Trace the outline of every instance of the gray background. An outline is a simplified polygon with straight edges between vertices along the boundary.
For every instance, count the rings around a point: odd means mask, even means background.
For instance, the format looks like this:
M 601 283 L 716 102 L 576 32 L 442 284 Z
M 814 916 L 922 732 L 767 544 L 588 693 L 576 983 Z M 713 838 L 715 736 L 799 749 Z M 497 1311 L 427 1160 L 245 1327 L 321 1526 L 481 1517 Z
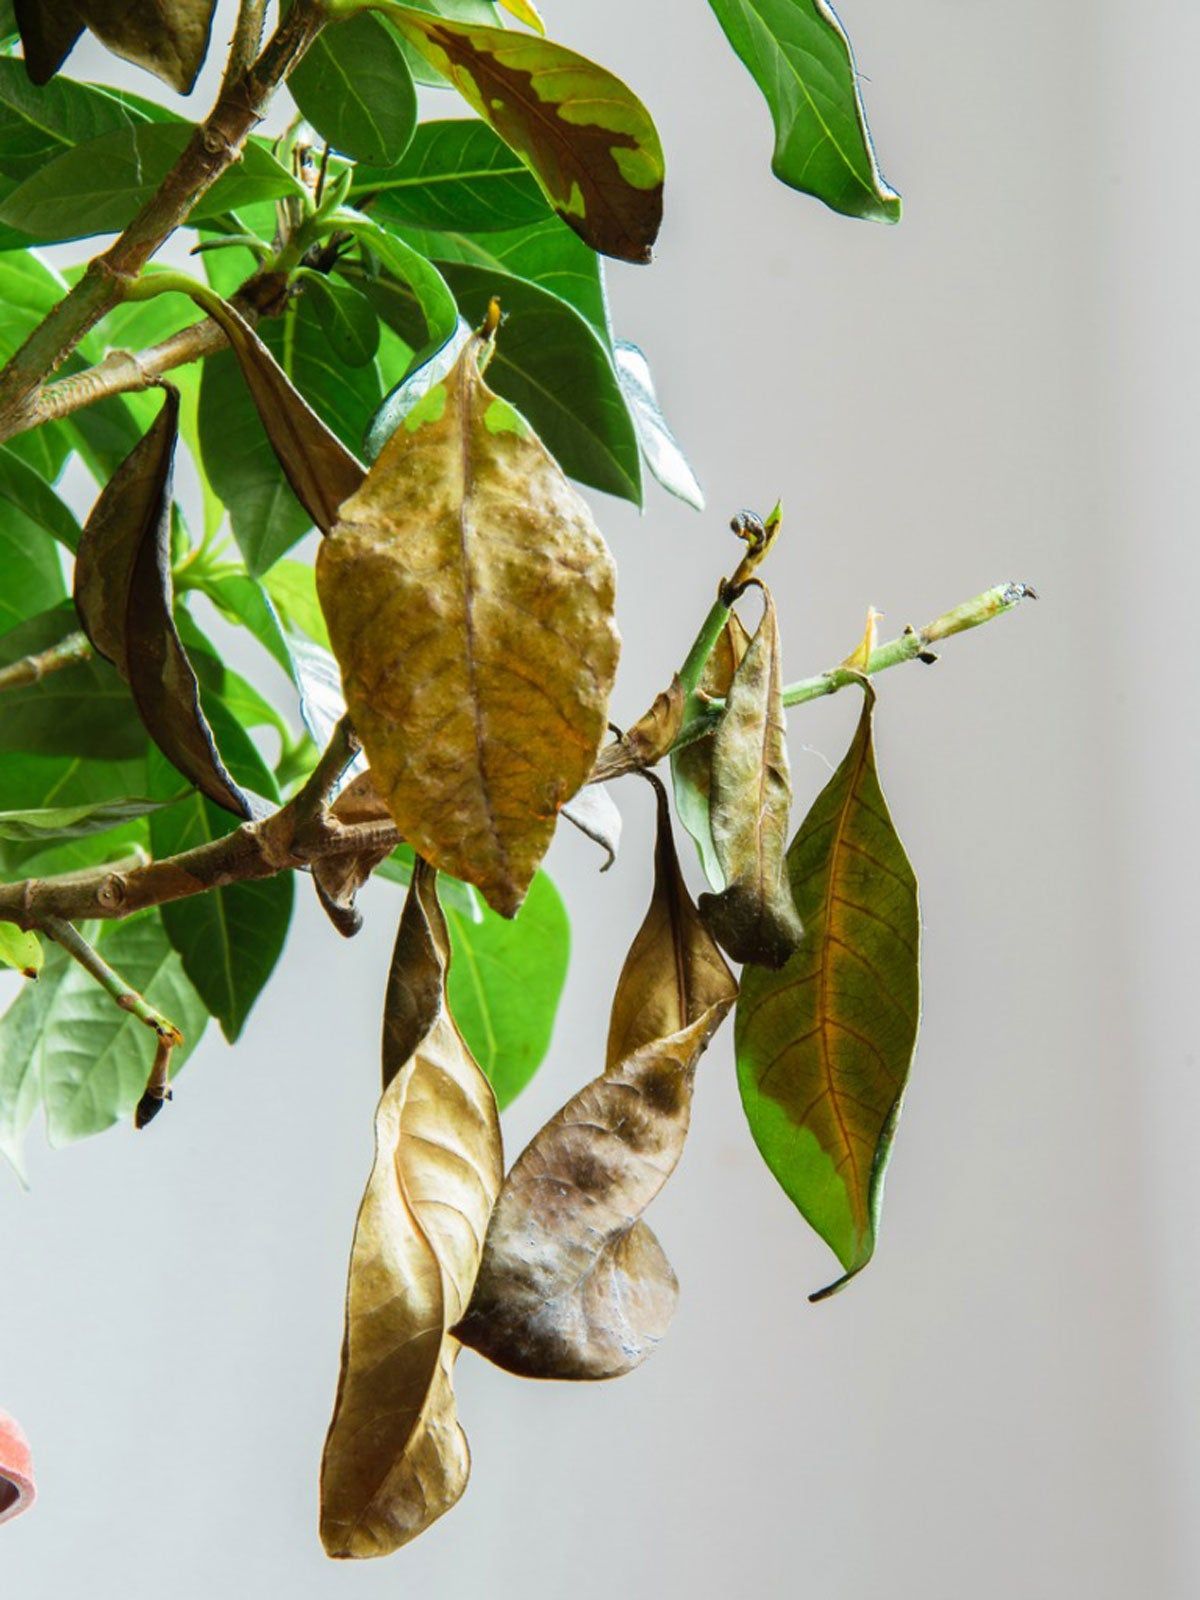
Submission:
M 1200 1411 L 1194 1165 L 1194 728 L 1192 706 L 1198 349 L 1192 92 L 1200 19 L 1192 4 L 846 0 L 884 167 L 907 201 L 899 230 L 839 220 L 770 179 L 767 111 L 702 3 L 546 5 L 554 33 L 622 72 L 654 108 L 670 161 L 669 215 L 654 270 L 610 273 L 618 331 L 648 348 L 666 406 L 710 494 L 702 518 L 652 490 L 645 517 L 607 501 L 598 510 L 621 565 L 624 657 L 616 714 L 630 717 L 677 664 L 731 552 L 727 514 L 786 496 L 788 531 L 772 566 L 792 677 L 822 668 L 853 645 L 868 601 L 884 609 L 889 634 L 1009 576 L 1036 582 L 1043 602 L 948 646 L 938 668 L 899 670 L 880 682 L 879 755 L 893 811 L 922 877 L 926 935 L 924 1035 L 891 1175 L 880 1257 L 848 1294 L 810 1309 L 831 1262 L 761 1166 L 741 1121 L 727 1033 L 705 1058 L 690 1148 L 652 1217 L 684 1284 L 672 1337 L 645 1369 L 613 1386 L 527 1385 L 464 1356 L 458 1386 L 476 1474 L 462 1505 L 410 1549 L 381 1564 L 331 1566 L 316 1543 L 316 1468 L 336 1373 L 345 1257 L 369 1153 L 382 987 L 397 895 L 375 887 L 360 941 L 343 946 L 304 894 L 288 958 L 234 1053 L 212 1035 L 187 1070 L 176 1104 L 147 1137 L 119 1131 L 56 1155 L 32 1139 L 32 1193 L 0 1186 L 0 1397 L 34 1437 L 42 1498 L 34 1514 L 0 1532 L 3 1593 L 35 1600 L 199 1600 L 218 1595 L 492 1597 L 820 1595 L 826 1600 L 1185 1599 L 1200 1583 L 1195 1515 Z M 599 1064 L 610 987 L 647 895 L 648 797 L 627 785 L 625 853 L 604 880 L 585 841 L 562 838 L 551 860 L 575 917 L 575 957 L 550 1063 L 506 1120 L 510 1152 Z M 848 696 L 794 714 L 791 747 L 800 806 L 844 748 L 857 708 Z

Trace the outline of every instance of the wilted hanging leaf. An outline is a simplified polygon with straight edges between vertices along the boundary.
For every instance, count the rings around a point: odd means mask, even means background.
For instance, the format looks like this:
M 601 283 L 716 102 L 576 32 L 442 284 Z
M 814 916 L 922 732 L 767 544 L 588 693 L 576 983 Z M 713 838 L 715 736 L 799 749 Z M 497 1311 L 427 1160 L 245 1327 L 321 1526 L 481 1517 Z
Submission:
M 622 830 L 621 813 L 605 789 L 589 785 L 578 792 L 562 809 L 561 815 L 602 849 L 607 858 L 599 871 L 607 871 L 614 863 L 618 852 Z
M 192 783 L 217 804 L 243 817 L 252 815 L 252 805 L 225 768 L 200 703 L 199 686 L 174 622 L 170 522 L 173 464 L 178 425 L 179 395 L 167 386 L 163 406 L 148 432 L 118 469 L 95 504 L 82 533 L 75 562 L 74 597 L 80 621 L 97 652 L 112 662 L 129 686 L 143 724 L 163 753 Z
M 319 900 L 333 924 L 344 937 L 353 937 L 362 927 L 362 917 L 355 903 L 358 892 L 394 847 L 390 841 L 379 848 L 356 855 L 320 857 L 312 863 L 312 873 Z M 369 769 L 355 777 L 338 796 L 331 809 L 333 819 L 345 826 L 389 819 L 389 811 L 377 792 Z
M 884 1175 L 917 1037 L 919 1004 L 919 916 L 916 880 L 890 817 L 877 777 L 872 737 L 873 694 L 865 704 L 854 740 L 841 765 L 814 804 L 787 853 L 791 886 L 806 927 L 802 944 L 778 973 L 747 969 L 736 1017 L 736 1048 L 741 1096 L 754 1138 L 769 1168 L 805 1217 L 836 1253 L 847 1275 L 814 1299 L 834 1291 L 868 1262 L 875 1247 Z
M 445 1005 L 448 936 L 428 869 L 419 862 L 400 925 L 388 987 L 384 1028 L 384 1090 L 376 1116 L 376 1159 L 360 1209 L 351 1257 L 341 1376 L 321 1474 L 321 1537 L 331 1557 L 381 1556 L 406 1543 L 454 1505 L 468 1481 L 469 1455 L 455 1406 L 451 1375 L 460 1345 L 449 1331 L 466 1306 L 478 1268 L 480 1245 L 503 1173 L 499 1124 L 492 1090 L 463 1043 Z
M 711 827 L 715 849 L 728 885 L 718 894 L 701 895 L 700 912 L 711 931 L 736 960 L 777 968 L 784 964 L 800 939 L 801 925 L 783 872 L 791 792 L 782 701 L 778 630 L 773 599 L 764 587 L 764 610 L 760 624 L 731 682 L 724 713 L 713 737 L 711 775 Z
M 685 698 L 680 678 L 676 676 L 667 690 L 659 693 L 649 710 L 614 742 L 601 750 L 592 774 L 592 782 L 597 783 L 653 766 L 669 752 L 681 728 L 685 706 Z
M 671 763 L 676 811 L 680 821 L 696 843 L 706 877 L 715 890 L 725 888 L 726 879 L 713 841 L 710 814 L 713 736 L 711 734 L 683 746 L 672 754 Z M 727 621 L 709 658 L 699 685 L 701 692 L 715 698 L 724 698 L 728 693 L 736 670 L 751 642 L 736 612 L 730 610 Z
M 647 262 L 661 223 L 664 164 L 659 137 L 647 110 L 627 86 L 603 68 L 551 41 L 496 28 L 472 26 L 403 7 L 389 7 L 388 14 L 411 45 L 458 89 L 465 99 L 528 164 L 557 213 L 598 253 L 637 262 Z
M 620 1375 L 642 1362 L 663 1338 L 677 1299 L 677 1281 L 652 1231 L 639 1219 L 677 1164 L 688 1131 L 695 1064 L 736 996 L 737 986 L 687 893 L 675 854 L 664 792 L 656 785 L 659 800 L 655 885 L 649 910 L 628 955 L 614 999 L 605 1072 L 576 1095 L 533 1139 L 506 1178 L 489 1227 L 482 1263 L 468 1314 L 456 1332 L 463 1341 L 509 1370 L 531 1377 L 594 1379 Z
M 21 36 L 26 68 L 30 80 L 36 85 L 44 85 L 53 77 L 74 46 L 83 30 L 84 24 L 72 0 L 14 0 L 14 14 Z
M 309 405 L 260 338 L 233 307 L 215 295 L 204 294 L 201 304 L 227 335 L 273 449 L 295 495 L 318 528 L 327 534 L 336 520 L 339 507 L 362 486 L 365 470 L 341 441 Z
M 451 370 L 406 416 L 318 553 L 318 587 L 352 720 L 401 835 L 434 865 L 477 886 L 501 915 L 514 914 L 554 831 L 559 810 L 589 776 L 604 730 L 619 644 L 613 618 L 614 564 L 587 508 L 520 415 L 487 388 L 479 368 L 489 341 L 476 335 Z

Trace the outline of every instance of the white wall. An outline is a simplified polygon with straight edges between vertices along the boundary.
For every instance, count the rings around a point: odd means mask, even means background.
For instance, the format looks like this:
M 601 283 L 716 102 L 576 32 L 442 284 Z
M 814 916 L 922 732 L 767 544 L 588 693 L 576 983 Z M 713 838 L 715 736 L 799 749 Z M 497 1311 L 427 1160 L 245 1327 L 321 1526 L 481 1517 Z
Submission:
M 844 1296 L 814 1309 L 805 1302 L 831 1264 L 762 1167 L 741 1121 L 727 1033 L 706 1057 L 687 1158 L 652 1216 L 684 1284 L 676 1327 L 651 1364 L 618 1384 L 581 1389 L 520 1383 L 465 1354 L 458 1383 L 476 1474 L 462 1505 L 407 1552 L 355 1570 L 326 1563 L 316 1539 L 316 1469 L 336 1372 L 345 1255 L 369 1153 L 382 987 L 398 899 L 375 887 L 360 940 L 343 946 L 304 894 L 288 960 L 234 1053 L 211 1037 L 188 1067 L 175 1103 L 147 1135 L 118 1132 L 53 1156 L 34 1144 L 31 1194 L 0 1187 L 0 1401 L 24 1420 L 37 1452 L 42 1502 L 0 1535 L 2 1592 L 30 1600 L 210 1600 L 214 1595 L 417 1596 L 438 1600 L 822 1595 L 823 1600 L 1185 1599 L 1200 1584 L 1200 1553 L 1187 1526 L 1197 1489 L 1194 1200 L 1195 1048 L 1181 999 L 1195 983 L 1192 659 L 1198 348 L 1190 80 L 1200 25 L 1190 6 L 846 0 L 885 170 L 906 196 L 906 221 L 891 231 L 838 219 L 770 179 L 768 114 L 703 5 L 612 0 L 604 7 L 546 6 L 555 34 L 620 70 L 654 107 L 670 158 L 667 223 L 655 267 L 610 274 L 618 331 L 642 342 L 711 498 L 703 518 L 653 492 L 645 518 L 606 501 L 598 509 L 621 566 L 625 652 L 616 715 L 634 715 L 677 663 L 730 555 L 727 514 L 785 495 L 788 532 L 772 566 L 791 676 L 843 656 L 874 602 L 897 630 L 1009 576 L 1037 583 L 1044 600 L 880 682 L 879 755 L 894 813 L 923 881 L 925 1029 L 891 1174 L 880 1257 Z M 551 861 L 575 917 L 575 958 L 551 1061 L 507 1119 L 511 1152 L 599 1064 L 610 988 L 648 892 L 649 798 L 629 784 L 623 859 L 605 879 L 583 840 L 561 839 Z M 838 699 L 795 714 L 791 749 L 801 806 L 849 738 L 856 706 Z

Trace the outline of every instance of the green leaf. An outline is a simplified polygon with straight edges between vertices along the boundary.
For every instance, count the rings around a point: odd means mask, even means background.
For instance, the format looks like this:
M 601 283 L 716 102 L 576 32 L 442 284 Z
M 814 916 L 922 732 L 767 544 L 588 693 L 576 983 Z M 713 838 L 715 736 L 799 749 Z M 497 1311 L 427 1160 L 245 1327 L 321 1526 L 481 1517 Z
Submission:
M 146 792 L 147 779 L 144 756 L 121 761 L 92 760 L 81 757 L 17 753 L 4 755 L 0 798 L 7 809 L 34 812 L 63 808 L 93 808 Z M 124 823 L 101 835 L 91 834 L 65 843 L 32 838 L 26 843 L 0 841 L 0 875 L 10 879 L 27 875 L 48 875 L 42 864 L 48 856 L 63 864 L 51 866 L 50 871 L 74 870 L 112 858 L 112 850 L 127 853 L 133 842 L 148 838 L 144 824 Z
M 0 202 L 0 219 L 23 233 L 31 243 L 59 242 L 122 230 L 157 189 L 196 130 L 188 123 L 157 124 L 145 123 L 107 134 L 71 149 L 39 169 Z M 256 201 L 301 194 L 298 181 L 276 161 L 263 141 L 248 140 L 241 161 L 231 168 L 198 200 L 187 220 L 193 223 Z
M 264 880 L 234 883 L 161 907 L 163 923 L 189 977 L 230 1043 L 240 1035 L 250 1010 L 274 968 L 285 944 L 294 898 L 292 875 L 286 872 Z M 236 826 L 234 819 L 196 792 L 184 800 L 154 813 L 149 821 L 154 856 L 174 854 L 222 837 Z M 245 789 L 278 800 L 274 777 L 235 718 L 217 701 L 207 698 L 205 706 L 232 774 Z M 178 775 L 154 749 L 149 758 L 149 792 L 163 796 L 177 791 Z
M 30 542 L 44 543 L 39 534 L 47 534 L 73 553 L 78 544 L 80 528 L 73 514 L 41 477 L 6 446 L 0 448 L 0 502 L 5 503 L 1 515 L 5 525 L 27 528 Z
M 373 361 L 379 346 L 379 321 L 369 302 L 361 292 L 340 278 L 313 272 L 306 274 L 304 281 L 305 294 L 335 357 L 347 366 L 364 366 Z
M 665 419 L 658 401 L 649 363 L 638 345 L 619 339 L 614 346 L 614 359 L 620 385 L 633 419 L 643 458 L 654 477 L 663 488 L 697 510 L 706 508 L 703 491 L 687 458 Z
M 709 0 L 726 35 L 767 99 L 777 133 L 772 170 L 784 183 L 823 201 L 835 211 L 867 220 L 898 222 L 901 212 L 901 199 L 879 172 L 858 86 L 859 80 L 850 43 L 832 7 L 823 0 Z
M 110 761 L 139 756 L 145 748 L 145 733 L 130 694 L 113 666 L 95 656 L 79 664 L 47 675 L 39 682 L 5 691 L 0 709 L 0 752 L 20 751 L 45 755 L 92 756 Z M 73 605 L 65 604 L 37 615 L 0 637 L 0 667 L 49 648 L 79 628 Z
M 353 160 L 385 166 L 401 158 L 417 124 L 416 92 L 403 51 L 395 34 L 378 17 L 366 12 L 324 28 L 291 74 L 287 84 L 300 111 L 324 141 Z
M 176 117 L 165 109 L 153 108 L 156 114 L 150 115 L 145 103 L 111 90 L 58 77 L 40 89 L 31 83 L 22 61 L 4 57 L 0 61 L 0 174 L 19 181 L 29 177 L 64 152 L 101 136 L 149 121 L 177 121 Z
M 39 1102 L 44 1106 L 50 1143 L 57 1147 L 100 1131 L 131 1115 L 145 1087 L 155 1054 L 152 1030 L 119 1007 L 94 979 L 57 946 L 49 946 L 40 979 L 25 988 L 0 1022 L 0 1150 L 20 1173 L 22 1137 Z M 165 936 L 158 912 L 151 910 L 91 933 L 98 952 L 129 984 L 180 1028 L 185 1042 L 172 1053 L 173 1077 L 202 1037 L 207 1015 Z
M 548 1049 L 569 962 L 570 926 L 564 905 L 550 878 L 539 871 L 516 918 L 508 921 L 485 906 L 478 922 L 447 905 L 446 916 L 451 936 L 453 956 L 448 983 L 450 1010 L 475 1059 L 489 1079 L 503 1110 L 531 1080 Z
M 598 252 L 636 262 L 648 262 L 661 221 L 664 166 L 661 145 L 649 113 L 628 87 L 605 69 L 547 39 L 431 18 L 413 10 L 395 8 L 389 13 L 403 35 L 527 163 L 556 212 Z
M 63 280 L 29 250 L 8 248 L 0 252 L 0 360 L 7 361 L 66 292 Z M 45 423 L 6 442 L 6 448 L 28 463 L 46 482 L 54 482 L 73 446 L 73 437 L 63 421 Z
M 264 585 L 246 573 L 219 571 L 203 572 L 195 583 L 196 587 L 209 598 L 227 621 L 246 627 L 271 655 L 289 678 L 296 679 L 296 669 L 280 617 Z
M 4 493 L 5 466 L 0 463 L 0 496 L 6 502 L 0 515 L 0 630 L 6 630 L 65 600 L 66 590 L 57 545 L 46 537 L 40 525 L 29 518 Z M 9 457 L 13 466 L 24 465 L 15 458 Z
M 0 810 L 0 839 L 35 844 L 43 848 L 50 840 L 80 838 L 113 828 L 121 823 L 158 809 L 167 800 L 142 797 L 126 797 L 121 799 L 92 802 L 68 806 Z
M 410 0 L 413 9 L 454 20 L 494 26 L 499 20 L 494 0 Z M 434 69 L 424 56 L 401 38 L 401 43 L 412 77 L 417 84 L 445 89 L 450 87 L 445 77 Z
M 262 579 L 262 584 L 289 630 L 301 632 L 328 651 L 329 647 L 328 632 L 316 593 L 314 568 L 309 564 L 285 558 L 277 562 Z
M 11 923 L 0 923 L 0 965 L 14 968 L 28 978 L 35 978 L 42 968 L 44 957 L 41 943 L 35 933 L 21 930 Z
M 885 1171 L 915 1047 L 918 1026 L 920 925 L 916 881 L 890 817 L 877 776 L 872 736 L 872 698 L 867 701 L 848 754 L 812 807 L 787 854 L 791 888 L 806 931 L 799 947 L 781 971 L 746 967 L 734 1026 L 739 1085 L 750 1128 L 767 1165 L 803 1215 L 838 1256 L 846 1275 L 814 1299 L 834 1291 L 866 1265 L 875 1248 Z
M 388 167 L 356 167 L 350 193 L 353 200 L 374 195 L 371 213 L 386 224 L 425 229 L 442 229 L 466 232 L 512 229 L 547 218 L 550 206 L 523 161 L 481 120 L 461 119 L 421 123 L 401 159 Z

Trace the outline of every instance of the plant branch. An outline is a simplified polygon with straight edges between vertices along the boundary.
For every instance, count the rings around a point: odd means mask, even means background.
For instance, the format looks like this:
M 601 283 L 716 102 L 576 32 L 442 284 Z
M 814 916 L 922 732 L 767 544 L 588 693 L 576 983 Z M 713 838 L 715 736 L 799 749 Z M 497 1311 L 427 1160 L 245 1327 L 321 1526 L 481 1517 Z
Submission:
M 260 47 L 264 28 L 267 0 L 240 0 L 238 15 L 230 45 L 228 58 L 222 84 L 224 90 L 238 81 L 251 66 Z
M 0 441 L 30 424 L 21 420 L 31 395 L 88 332 L 122 297 L 124 286 L 133 280 L 170 234 L 186 219 L 196 202 L 239 157 L 246 138 L 262 118 L 276 88 L 302 56 L 326 19 L 320 0 L 295 0 L 257 59 L 241 76 L 223 85 L 213 110 L 190 140 L 172 170 L 113 245 L 91 262 L 81 278 L 16 352 L 0 374 Z
M 26 656 L 0 669 L 0 692 L 26 686 L 38 682 L 47 675 L 79 663 L 89 658 L 92 653 L 90 642 L 82 632 L 72 632 L 57 643 L 42 652 Z
M 57 943 L 95 979 L 119 1007 L 153 1030 L 168 1048 L 183 1044 L 183 1034 L 173 1023 L 149 1003 L 120 976 L 79 933 L 69 920 L 48 914 L 39 923 L 40 930 Z

